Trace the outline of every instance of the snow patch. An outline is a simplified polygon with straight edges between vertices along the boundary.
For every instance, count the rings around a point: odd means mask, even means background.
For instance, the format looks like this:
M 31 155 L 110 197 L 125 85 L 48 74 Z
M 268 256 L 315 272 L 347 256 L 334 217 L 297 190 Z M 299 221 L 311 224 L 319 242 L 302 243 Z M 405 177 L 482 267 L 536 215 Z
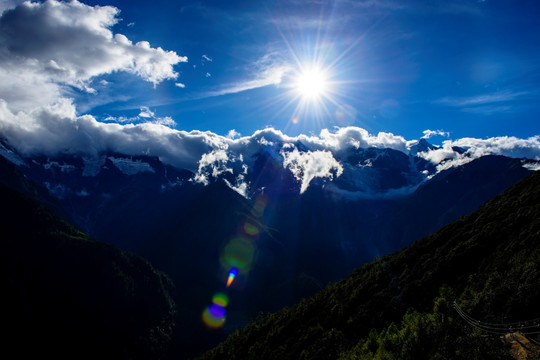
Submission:
M 244 175 L 240 174 L 236 179 L 236 184 L 234 185 L 230 183 L 227 179 L 223 179 L 227 186 L 242 196 L 247 199 L 249 199 L 249 197 L 248 192 L 249 188 L 248 184 L 244 181 Z
M 23 159 L 16 154 L 12 151 L 13 150 L 7 149 L 0 141 L 0 155 L 7 159 L 9 161 L 18 166 L 25 165 L 26 167 L 26 164 Z
M 66 164 L 61 164 L 55 161 L 50 161 L 44 164 L 43 165 L 44 169 L 49 170 L 53 168 L 57 168 L 61 170 L 62 173 L 68 173 L 77 169 L 74 165 Z
M 156 173 L 149 163 L 144 162 L 141 160 L 133 160 L 129 158 L 116 158 L 111 156 L 107 158 L 123 173 L 127 175 L 133 175 L 142 172 L 149 172 Z

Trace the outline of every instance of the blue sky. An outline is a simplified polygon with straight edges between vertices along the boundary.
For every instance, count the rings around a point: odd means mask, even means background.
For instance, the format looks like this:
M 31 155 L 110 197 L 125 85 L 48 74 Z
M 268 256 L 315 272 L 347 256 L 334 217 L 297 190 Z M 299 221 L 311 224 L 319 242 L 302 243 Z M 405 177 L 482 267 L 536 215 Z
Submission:
M 33 91 L 43 85 L 43 97 L 71 98 L 78 115 L 90 114 L 99 121 L 125 123 L 157 119 L 168 126 L 187 131 L 200 130 L 225 135 L 232 129 L 243 135 L 250 135 L 256 130 L 272 127 L 288 135 L 319 134 L 322 129 L 349 126 L 364 128 L 370 133 L 389 132 L 410 139 L 418 139 L 426 129 L 445 131 L 451 138 L 509 136 L 524 138 L 539 135 L 540 85 L 540 3 L 536 1 L 491 0 L 421 1 L 376 0 L 306 1 L 184 1 L 162 0 L 148 1 L 82 0 L 93 12 L 98 6 L 112 6 L 97 30 L 109 29 L 113 37 L 121 34 L 135 54 L 135 42 L 149 42 L 149 56 L 159 56 L 165 65 L 148 68 L 139 55 L 131 55 L 137 64 L 128 68 L 129 61 L 99 69 L 100 57 L 91 64 L 82 64 L 73 47 L 57 53 L 51 66 L 70 74 L 60 77 L 43 79 Z M 303 70 L 315 66 L 324 70 L 326 78 L 325 92 L 315 99 L 306 99 L 295 90 L 296 79 Z M 16 97 L 15 85 L 0 91 L 13 114 L 29 102 Z M 19 50 L 16 45 L 8 45 L 11 67 L 19 57 L 46 47 Z M 11 36 L 8 18 L 18 19 L 23 16 L 4 12 L 4 38 Z M 0 3 L 2 10 L 8 10 L 22 1 L 5 0 Z M 61 36 L 55 34 L 58 43 L 42 51 L 48 55 L 61 43 Z M 4 84 L 8 84 L 13 75 L 4 75 Z M 81 53 L 92 51 L 90 43 Z M 61 64 L 68 55 L 74 58 Z
M 157 115 L 173 117 L 179 129 L 189 130 L 196 129 L 225 134 L 232 129 L 246 135 L 269 125 L 292 135 L 300 133 L 318 133 L 323 128 L 350 125 L 362 127 L 372 133 L 383 131 L 399 134 L 407 138 L 418 138 L 425 129 L 445 130 L 455 137 L 484 137 L 510 135 L 524 137 L 540 134 L 539 110 L 540 24 L 537 20 L 540 4 L 536 1 L 469 0 L 461 1 L 224 1 L 108 1 L 86 1 L 90 5 L 112 5 L 120 9 L 120 22 L 111 30 L 125 35 L 134 42 L 144 40 L 188 58 L 188 62 L 175 65 L 179 75 L 176 81 L 166 81 L 153 88 L 149 83 L 114 74 L 106 78 L 115 85 L 104 91 L 112 101 L 94 106 L 95 99 L 84 94 L 76 99 L 81 108 L 97 116 L 134 116 L 144 105 Z M 331 99 L 321 98 L 322 104 L 307 104 L 308 109 L 297 109 L 299 98 L 294 102 L 287 76 L 313 61 L 330 68 L 333 87 Z M 266 78 L 274 74 L 282 82 L 274 84 Z M 290 73 L 278 74 L 285 68 L 290 68 Z M 184 84 L 183 89 L 174 83 Z M 122 100 L 114 101 L 121 94 Z

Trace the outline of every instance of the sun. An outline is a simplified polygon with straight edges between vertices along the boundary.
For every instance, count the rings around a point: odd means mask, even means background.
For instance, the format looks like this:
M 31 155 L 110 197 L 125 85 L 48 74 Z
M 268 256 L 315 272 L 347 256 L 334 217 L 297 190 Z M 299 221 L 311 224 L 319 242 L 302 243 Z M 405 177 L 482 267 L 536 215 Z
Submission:
M 294 84 L 295 89 L 301 97 L 307 100 L 313 100 L 320 99 L 327 92 L 328 88 L 328 80 L 326 75 L 324 71 L 317 67 L 313 67 L 308 69 L 304 69 L 296 78 Z

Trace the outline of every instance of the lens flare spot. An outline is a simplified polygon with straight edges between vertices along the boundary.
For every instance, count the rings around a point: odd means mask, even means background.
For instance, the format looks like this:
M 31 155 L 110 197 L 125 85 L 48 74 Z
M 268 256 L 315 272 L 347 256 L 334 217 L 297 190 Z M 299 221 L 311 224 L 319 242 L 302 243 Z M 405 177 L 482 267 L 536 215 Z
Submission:
M 236 268 L 232 268 L 229 273 L 226 285 L 227 289 L 232 284 L 237 275 L 238 271 L 238 269 Z
M 231 240 L 227 245 L 224 250 L 221 260 L 222 265 L 226 268 L 236 268 L 240 270 L 246 270 L 250 268 L 253 259 L 254 253 L 254 247 L 252 243 L 247 239 L 242 237 L 238 237 Z
M 254 236 L 258 235 L 260 231 L 258 225 L 249 220 L 245 222 L 244 227 L 244 231 L 247 235 Z
M 203 311 L 202 318 L 203 323 L 208 327 L 213 329 L 217 329 L 221 327 L 225 324 L 225 310 L 223 307 L 220 311 L 215 305 L 211 305 Z
M 254 217 L 259 218 L 264 214 L 264 211 L 268 201 L 267 201 L 266 197 L 262 196 L 260 196 L 256 201 L 253 207 L 251 212 Z
M 229 299 L 227 295 L 222 293 L 215 294 L 212 300 L 213 305 L 219 306 L 223 308 L 227 307 L 229 303 Z
M 203 311 L 202 318 L 203 323 L 210 328 L 215 329 L 222 327 L 224 325 L 226 318 L 226 308 L 229 303 L 229 298 L 224 293 L 218 293 L 213 296 L 212 300 L 212 304 Z

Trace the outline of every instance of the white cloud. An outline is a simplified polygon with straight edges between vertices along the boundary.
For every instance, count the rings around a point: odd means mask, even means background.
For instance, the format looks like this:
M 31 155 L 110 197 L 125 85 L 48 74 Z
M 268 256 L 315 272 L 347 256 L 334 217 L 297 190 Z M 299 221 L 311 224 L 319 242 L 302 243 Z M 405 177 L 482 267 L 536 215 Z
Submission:
M 131 123 L 129 124 L 144 123 L 148 123 L 166 126 L 174 127 L 178 124 L 169 116 L 161 117 L 156 117 L 154 112 L 150 110 L 147 106 L 141 106 L 139 114 L 137 116 L 129 117 L 119 116 L 121 117 L 108 116 L 102 121 L 107 122 L 114 122 L 124 124 Z M 64 101 L 69 102 L 69 99 L 63 99 Z
M 14 113 L 9 109 L 6 101 L 0 100 L 0 132 L 12 146 L 25 155 L 41 155 L 54 156 L 62 153 L 93 157 L 106 152 L 116 152 L 131 155 L 147 154 L 160 157 L 165 163 L 194 171 L 198 169 L 198 162 L 202 155 L 221 145 L 224 138 L 214 134 L 197 131 L 188 132 L 175 130 L 163 125 L 151 122 L 135 124 L 102 123 L 89 115 L 79 116 L 75 115 L 75 108 L 69 100 L 62 99 L 59 103 L 27 112 L 21 111 Z
M 531 162 L 529 163 L 527 162 L 523 164 L 523 167 L 530 170 L 535 171 L 540 171 L 540 161 L 538 162 Z
M 184 83 L 177 82 L 176 81 L 175 86 L 182 88 L 185 88 L 186 86 Z
M 318 137 L 308 137 L 304 135 L 300 135 L 299 137 L 303 143 L 310 146 L 310 148 L 323 150 L 324 149 L 329 149 L 334 153 L 339 153 L 354 148 L 356 149 L 373 147 L 378 148 L 389 148 L 405 152 L 407 152 L 408 142 L 401 136 L 395 135 L 391 133 L 380 132 L 375 136 L 370 134 L 364 129 L 356 127 L 345 127 L 338 128 L 333 132 L 327 129 L 323 129 Z
M 168 126 L 175 126 L 174 119 L 167 117 L 159 118 L 154 117 L 133 119 L 119 124 L 120 118 L 111 118 L 112 122 L 100 122 L 90 115 L 78 116 L 74 105 L 69 99 L 61 98 L 57 103 L 26 111 L 12 111 L 6 101 L 0 99 L 0 133 L 22 156 L 33 155 L 55 156 L 61 154 L 76 154 L 86 159 L 97 158 L 111 152 L 133 155 L 145 154 L 159 157 L 164 163 L 192 171 L 195 175 L 194 181 L 208 183 L 216 176 L 227 175 L 230 186 L 240 193 L 247 194 L 249 186 L 243 177 L 251 171 L 258 153 L 265 152 L 284 168 L 289 169 L 301 185 L 300 191 L 304 193 L 314 178 L 325 178 L 332 180 L 344 174 L 349 178 L 357 173 L 346 173 L 353 170 L 359 173 L 373 170 L 369 167 L 359 168 L 357 163 L 346 163 L 349 156 L 355 157 L 359 150 L 370 148 L 389 148 L 401 151 L 407 154 L 409 141 L 400 136 L 389 133 L 369 134 L 366 130 L 355 127 L 337 128 L 332 131 L 324 130 L 318 135 L 301 135 L 292 137 L 272 128 L 267 128 L 246 136 L 231 132 L 226 137 L 209 132 L 193 131 L 187 132 L 174 129 Z M 442 146 L 417 154 L 436 165 L 441 170 L 467 162 L 487 154 L 497 154 L 512 157 L 540 160 L 540 135 L 526 139 L 511 137 L 500 137 L 485 139 L 468 138 L 444 141 Z M 366 183 L 366 189 L 377 188 Z M 146 108 L 141 108 L 141 112 L 146 112 Z
M 140 108 L 140 112 L 138 116 L 144 118 L 153 118 L 155 114 L 149 108 L 145 106 L 144 106 Z
M 430 138 L 434 136 L 438 136 L 449 137 L 450 135 L 450 133 L 442 130 L 432 130 L 428 129 L 423 131 L 424 136 L 421 137 L 425 139 L 426 139 Z
M 12 8 L 21 3 L 25 1 L 26 0 L 0 0 L 0 14 L 4 11 L 8 9 Z
M 226 137 L 230 139 L 232 139 L 237 138 L 241 136 L 241 134 L 234 129 L 232 129 L 227 133 Z
M 336 161 L 330 151 L 315 151 L 299 152 L 297 148 L 290 152 L 281 151 L 281 155 L 284 157 L 283 166 L 291 171 L 296 179 L 301 182 L 301 186 L 300 193 L 304 193 L 307 189 L 311 181 L 316 177 L 333 179 L 334 175 L 338 177 L 342 174 L 343 168 L 340 163 Z
M 224 179 L 224 181 L 231 189 L 235 191 L 242 196 L 246 198 L 249 198 L 249 186 L 244 180 L 244 176 L 245 175 L 241 174 L 236 178 L 236 184 L 231 184 L 228 180 Z
M 209 177 L 211 176 L 215 178 L 225 172 L 233 173 L 233 170 L 226 165 L 229 161 L 229 157 L 224 149 L 218 149 L 202 155 L 199 161 L 199 167 L 197 172 L 194 177 L 194 181 L 202 183 L 206 185 L 209 183 Z M 207 171 L 210 167 L 211 172 Z
M 204 54 L 202 55 L 202 59 L 206 61 L 211 62 L 214 60 L 208 56 Z
M 167 117 L 156 118 L 152 123 L 159 125 L 167 126 L 170 127 L 175 127 L 177 124 L 175 120 L 170 117 L 167 116 Z
M 277 85 L 281 83 L 285 75 L 291 72 L 293 68 L 277 55 L 273 53 L 265 55 L 253 63 L 246 71 L 251 74 L 247 79 L 236 83 L 224 85 L 221 89 L 207 93 L 202 97 L 208 97 L 217 96 L 241 92 L 271 85 Z M 210 75 L 207 72 L 207 77 Z
M 536 136 L 525 139 L 505 136 L 503 137 L 495 137 L 486 139 L 466 138 L 455 140 L 446 140 L 441 147 L 417 154 L 436 165 L 439 171 L 465 164 L 478 158 L 487 155 L 501 155 L 516 158 L 525 158 L 529 159 L 540 160 L 540 136 Z
M 2 46 L 0 53 L 0 98 L 9 102 L 11 108 L 28 110 L 34 107 L 48 105 L 61 96 L 66 85 L 91 93 L 96 92 L 90 85 L 92 78 L 118 71 L 123 71 L 137 75 L 155 86 L 166 79 L 176 79 L 178 75 L 172 67 L 178 63 L 187 61 L 186 57 L 180 56 L 174 52 L 152 47 L 145 41 L 133 43 L 123 34 L 113 34 L 110 28 L 118 22 L 118 9 L 111 6 L 88 6 L 76 0 L 65 2 L 54 0 L 48 0 L 42 3 L 34 2 L 25 2 L 12 9 L 4 11 L 0 18 L 0 42 Z M 31 89 L 27 95 L 23 91 Z
M 471 113 L 488 115 L 494 113 L 506 112 L 512 110 L 511 103 L 521 99 L 530 94 L 526 92 L 518 92 L 507 90 L 497 92 L 468 97 L 445 97 L 435 100 L 434 103 L 447 106 L 458 108 L 462 111 Z

